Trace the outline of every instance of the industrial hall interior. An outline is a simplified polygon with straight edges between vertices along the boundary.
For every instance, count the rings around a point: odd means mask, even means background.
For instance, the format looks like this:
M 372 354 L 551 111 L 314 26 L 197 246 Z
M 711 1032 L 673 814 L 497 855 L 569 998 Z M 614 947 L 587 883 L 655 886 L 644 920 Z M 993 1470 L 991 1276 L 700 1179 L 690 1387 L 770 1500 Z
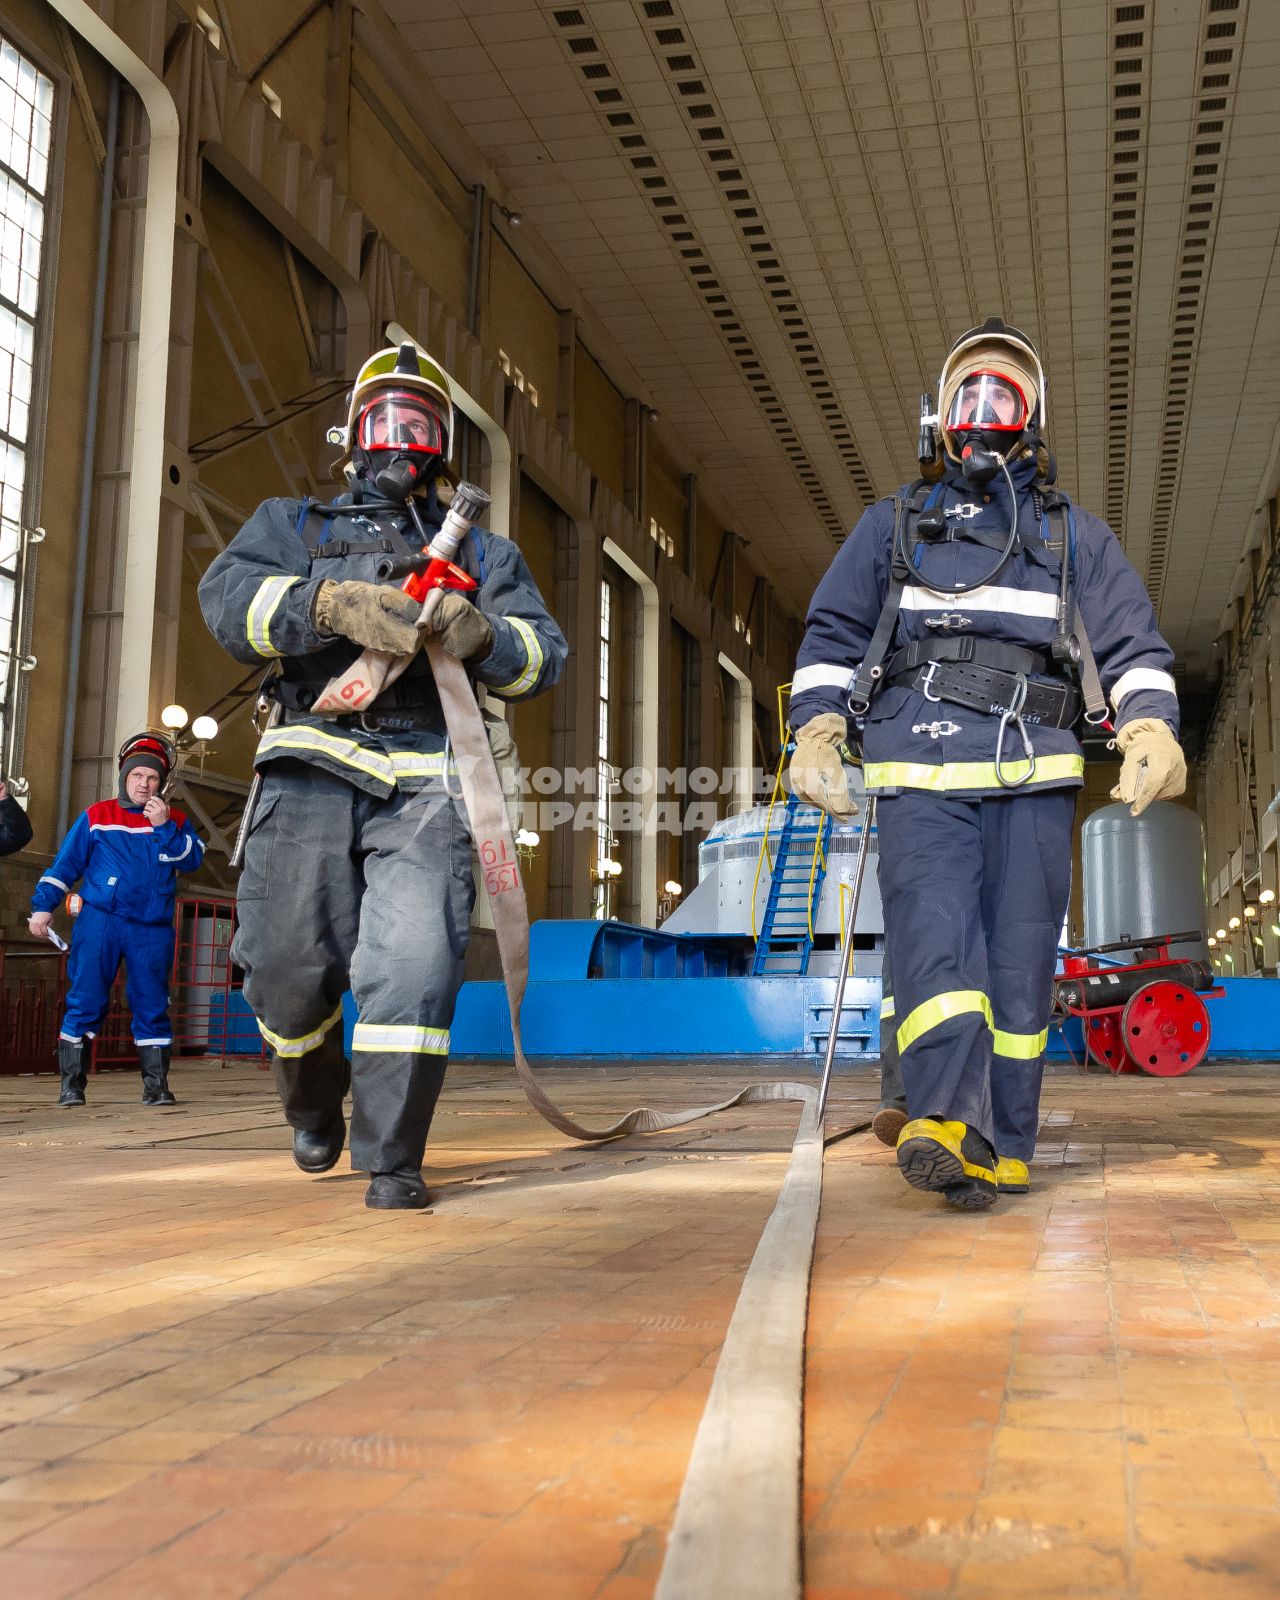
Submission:
M 1276 1600 L 1280 1583 L 1280 7 L 1274 0 L 0 0 L 0 1596 L 37 1600 Z

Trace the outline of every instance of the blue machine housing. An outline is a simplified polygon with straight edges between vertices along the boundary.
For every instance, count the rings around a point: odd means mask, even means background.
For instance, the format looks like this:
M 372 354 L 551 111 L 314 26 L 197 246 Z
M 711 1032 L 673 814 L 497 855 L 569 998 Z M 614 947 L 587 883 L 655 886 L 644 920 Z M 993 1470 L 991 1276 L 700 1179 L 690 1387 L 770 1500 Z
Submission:
M 826 1050 L 836 979 L 829 977 L 751 977 L 753 941 L 744 935 L 671 934 L 618 922 L 536 921 L 530 933 L 530 979 L 521 1019 L 525 1050 L 529 1056 L 660 1057 L 773 1054 L 818 1055 Z M 511 1031 L 504 986 L 498 982 L 469 982 L 461 990 L 451 1034 L 451 1057 L 488 1057 L 511 1052 Z M 879 978 L 854 978 L 848 982 L 836 1051 L 843 1057 L 868 1057 L 877 1054 L 880 995 Z

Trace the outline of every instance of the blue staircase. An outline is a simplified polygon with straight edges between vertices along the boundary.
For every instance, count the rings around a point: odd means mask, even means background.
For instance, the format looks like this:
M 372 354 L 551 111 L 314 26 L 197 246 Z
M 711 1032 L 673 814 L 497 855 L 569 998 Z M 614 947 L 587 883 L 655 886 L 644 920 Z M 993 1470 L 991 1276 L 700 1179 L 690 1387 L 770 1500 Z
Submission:
M 812 904 L 816 915 L 826 871 L 826 852 L 832 827 L 831 818 L 802 806 L 795 795 L 789 793 L 774 860 L 768 898 L 752 963 L 752 976 L 801 976 L 807 973 L 813 943 L 809 926 L 810 885 L 815 842 L 821 839 L 821 849 L 812 887 Z M 796 819 L 803 808 L 807 816 L 804 824 Z

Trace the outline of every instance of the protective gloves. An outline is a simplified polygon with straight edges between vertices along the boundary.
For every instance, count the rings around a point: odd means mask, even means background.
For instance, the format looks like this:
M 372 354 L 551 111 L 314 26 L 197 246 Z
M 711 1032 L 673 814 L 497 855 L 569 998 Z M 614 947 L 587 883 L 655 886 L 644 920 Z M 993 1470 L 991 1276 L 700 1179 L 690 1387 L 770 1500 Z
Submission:
M 1154 800 L 1178 797 L 1186 790 L 1186 765 L 1182 750 L 1167 724 L 1157 719 L 1137 719 L 1126 724 L 1117 732 L 1114 743 L 1124 757 L 1118 784 L 1111 792 L 1111 798 L 1129 804 L 1131 815 L 1137 818 Z
M 800 799 L 827 812 L 838 821 L 844 821 L 856 814 L 857 807 L 849 795 L 847 779 L 838 749 L 848 734 L 845 717 L 835 713 L 824 713 L 810 720 L 796 733 L 796 747 L 790 762 L 791 787 Z
M 412 654 L 420 647 L 421 636 L 415 625 L 421 605 L 395 587 L 354 580 L 339 582 L 324 579 L 316 590 L 312 613 L 316 627 L 322 633 L 344 636 L 361 646 L 400 655 Z
M 494 642 L 494 629 L 486 617 L 462 593 L 455 591 L 444 591 L 434 610 L 431 622 L 427 631 L 438 636 L 441 644 L 446 651 L 463 661 L 486 655 L 492 650 Z

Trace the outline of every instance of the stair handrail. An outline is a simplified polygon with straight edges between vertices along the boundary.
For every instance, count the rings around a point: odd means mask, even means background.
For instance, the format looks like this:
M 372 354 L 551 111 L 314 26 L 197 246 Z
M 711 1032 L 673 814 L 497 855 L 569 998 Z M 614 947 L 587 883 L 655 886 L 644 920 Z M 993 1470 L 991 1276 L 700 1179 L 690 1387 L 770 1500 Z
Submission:
M 820 861 L 824 876 L 827 868 L 825 848 L 826 841 L 830 831 L 831 821 L 829 817 L 824 817 L 820 823 L 815 837 L 813 857 L 811 863 L 808 890 L 807 912 L 808 932 L 811 943 L 817 940 L 814 926 L 814 909 L 815 889 Z
M 778 764 L 775 773 L 774 786 L 766 814 L 763 837 L 754 877 L 751 904 L 751 918 L 752 938 L 758 942 L 759 936 L 756 915 L 756 908 L 760 876 L 768 851 L 770 823 L 779 796 L 783 791 L 782 776 L 789 746 L 789 739 L 784 737 Z M 772 875 L 777 857 L 769 858 L 769 867 Z

